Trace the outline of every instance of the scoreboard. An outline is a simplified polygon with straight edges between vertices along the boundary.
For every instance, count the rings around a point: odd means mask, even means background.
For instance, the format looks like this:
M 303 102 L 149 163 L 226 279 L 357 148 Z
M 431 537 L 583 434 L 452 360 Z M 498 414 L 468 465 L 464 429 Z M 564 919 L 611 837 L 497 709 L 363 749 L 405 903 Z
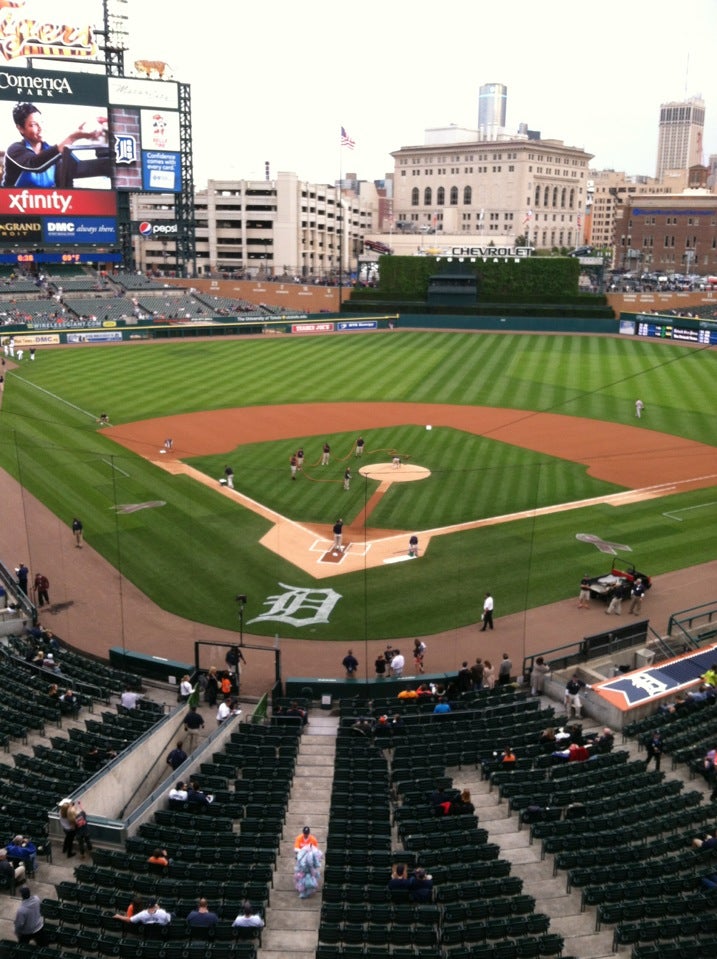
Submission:
M 51 253 L 43 252 L 26 253 L 0 253 L 0 265 L 56 264 L 112 263 L 120 263 L 122 259 L 120 252 Z
M 717 345 L 717 323 L 711 323 L 707 326 L 700 326 L 688 327 L 665 321 L 653 316 L 647 317 L 643 315 L 638 317 L 635 329 L 636 336 L 660 338 L 694 343 L 704 345 Z

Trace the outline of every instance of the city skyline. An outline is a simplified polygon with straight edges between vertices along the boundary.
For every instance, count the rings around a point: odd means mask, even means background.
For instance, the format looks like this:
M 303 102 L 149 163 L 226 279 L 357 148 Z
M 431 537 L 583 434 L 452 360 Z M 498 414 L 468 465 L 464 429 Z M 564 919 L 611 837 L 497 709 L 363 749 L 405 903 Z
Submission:
M 221 0 L 204 0 L 202 20 L 192 29 L 176 30 L 177 4 L 162 0 L 143 5 L 130 0 L 128 73 L 135 59 L 166 60 L 174 78 L 192 85 L 195 186 L 200 187 L 210 178 L 263 179 L 267 160 L 272 174 L 291 170 L 310 182 L 334 182 L 341 172 L 355 171 L 360 179 L 375 180 L 393 170 L 392 150 L 423 143 L 425 129 L 450 126 L 476 128 L 479 87 L 488 82 L 508 87 L 506 131 L 515 134 L 520 123 L 594 154 L 593 168 L 623 170 L 627 175 L 654 176 L 661 104 L 700 95 L 706 106 L 703 162 L 717 150 L 717 77 L 711 63 L 713 38 L 717 33 L 717 5 L 711 0 L 696 0 L 689 6 L 689 22 L 678 23 L 673 3 L 640 1 L 628 6 L 609 0 L 600 8 L 600 19 L 586 20 L 568 0 L 549 0 L 540 6 L 521 0 L 499 10 L 459 0 L 442 5 L 431 30 L 407 0 L 366 0 L 359 10 L 341 14 L 329 0 L 308 0 L 302 5 L 276 0 L 268 17 L 262 10 Z M 340 147 L 341 126 L 357 144 L 352 152 Z

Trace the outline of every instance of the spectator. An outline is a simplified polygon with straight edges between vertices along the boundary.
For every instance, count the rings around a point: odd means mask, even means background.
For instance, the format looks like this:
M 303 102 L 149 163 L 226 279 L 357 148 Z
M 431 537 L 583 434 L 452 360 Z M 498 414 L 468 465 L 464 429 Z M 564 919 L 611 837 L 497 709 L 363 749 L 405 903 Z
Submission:
M 80 699 L 71 689 L 67 689 L 65 693 L 59 697 L 59 700 L 62 712 L 69 715 L 75 716 L 80 712 L 81 706 Z
M 138 702 L 141 698 L 141 694 L 132 690 L 128 685 L 121 695 L 120 701 L 123 708 L 130 710 L 136 708 Z
M 179 780 L 170 790 L 168 794 L 168 799 L 171 801 L 186 802 L 188 798 L 188 792 L 183 781 Z
M 511 683 L 512 663 L 509 657 L 508 653 L 504 653 L 499 668 L 497 681 L 498 685 L 507 685 Z
M 661 758 L 663 751 L 663 740 L 659 730 L 655 730 L 650 737 L 646 744 L 646 751 L 647 755 L 646 762 L 646 767 L 653 759 L 655 762 L 655 769 L 660 770 Z
M 178 698 L 178 702 L 187 702 L 193 691 L 193 689 L 189 675 L 185 674 L 182 678 L 179 689 Z
M 183 741 L 178 741 L 174 749 L 170 751 L 166 759 L 166 763 L 170 765 L 173 771 L 175 771 L 188 759 L 187 754 L 183 749 Z
M 81 858 L 84 858 L 86 849 L 91 852 L 93 848 L 90 836 L 89 826 L 86 813 L 78 800 L 74 805 L 75 813 L 75 835 L 77 840 Z
M 387 888 L 391 891 L 398 890 L 408 890 L 410 887 L 410 881 L 406 864 L 402 863 L 395 864 L 390 878 L 387 884 Z
M 60 824 L 64 832 L 63 847 L 61 847 L 69 859 L 74 856 L 73 846 L 76 833 L 75 813 L 74 804 L 70 798 L 63 800 L 60 805 L 59 814 Z
M 152 854 L 148 857 L 147 862 L 148 864 L 165 868 L 169 866 L 169 860 L 167 850 L 158 847 L 153 850 Z
M 18 883 L 24 881 L 25 877 L 25 866 L 21 863 L 15 865 L 9 860 L 6 848 L 0 848 L 0 878 L 8 880 L 11 890 L 14 883 Z
M 190 803 L 200 805 L 210 805 L 214 798 L 201 790 L 198 783 L 194 780 L 191 780 L 187 792 L 187 802 Z
M 220 704 L 216 716 L 217 724 L 220 725 L 231 716 L 239 715 L 241 712 L 235 699 L 229 699 L 231 700 L 226 700 Z
M 26 871 L 33 875 L 37 868 L 37 846 L 24 836 L 15 836 L 12 842 L 8 843 L 5 849 L 9 858 L 16 864 L 24 863 Z
M 33 894 L 27 885 L 21 889 L 21 903 L 16 913 L 14 924 L 14 930 L 19 943 L 28 943 L 34 940 L 36 944 L 41 947 L 45 946 L 48 940 L 41 911 L 41 902 L 38 896 Z
M 198 899 L 198 906 L 187 915 L 187 924 L 191 930 L 200 929 L 214 929 L 218 922 L 218 915 L 209 910 L 208 901 L 204 898 Z
M 395 650 L 392 658 L 390 664 L 391 675 L 395 678 L 401 678 L 405 664 L 405 659 L 399 650 Z
M 115 914 L 115 918 L 134 924 L 147 925 L 155 924 L 162 925 L 168 925 L 171 920 L 171 914 L 162 909 L 156 900 L 152 900 L 149 904 L 146 909 L 139 912 L 135 912 L 130 916 L 119 914 Z
M 536 658 L 531 673 L 531 695 L 541 695 L 544 690 L 545 681 L 550 672 L 550 667 L 544 662 L 544 657 L 540 656 Z
M 244 901 L 242 905 L 242 912 L 233 920 L 232 927 L 248 927 L 263 928 L 265 923 L 262 917 L 253 907 L 249 901 Z
M 593 752 L 593 754 L 605 754 L 611 752 L 614 746 L 614 734 L 610 728 L 604 727 L 601 732 L 586 737 L 586 744 Z M 656 767 L 659 768 L 659 760 Z
M 308 725 L 308 711 L 300 707 L 297 701 L 291 701 L 290 705 L 285 711 L 284 715 L 292 717 L 300 718 L 302 722 L 302 726 Z
M 451 712 L 451 708 L 450 704 L 444 697 L 440 697 L 433 710 L 433 713 L 439 715 L 446 714 Z
M 415 869 L 414 874 L 409 881 L 409 896 L 412 901 L 418 903 L 429 903 L 432 899 L 433 882 L 431 876 L 427 875 L 424 869 L 419 867 Z
M 697 849 L 699 849 L 703 852 L 713 851 L 713 850 L 717 849 L 717 828 L 711 833 L 709 833 L 703 837 L 695 837 L 692 841 L 692 846 Z
M 474 814 L 475 807 L 471 800 L 471 795 L 469 789 L 464 789 L 458 797 L 452 801 L 449 810 L 449 814 L 454 815 L 463 815 Z

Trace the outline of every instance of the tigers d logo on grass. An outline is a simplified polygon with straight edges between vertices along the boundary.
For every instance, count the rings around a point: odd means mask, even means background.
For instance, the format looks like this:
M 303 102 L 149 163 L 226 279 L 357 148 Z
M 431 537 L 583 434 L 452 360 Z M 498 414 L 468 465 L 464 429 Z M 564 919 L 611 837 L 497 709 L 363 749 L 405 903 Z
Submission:
M 327 624 L 331 613 L 342 596 L 332 589 L 303 588 L 281 583 L 277 584 L 286 592 L 267 597 L 263 604 L 269 607 L 266 612 L 248 621 L 247 625 L 258 622 L 273 621 L 287 624 L 297 627 L 319 624 Z

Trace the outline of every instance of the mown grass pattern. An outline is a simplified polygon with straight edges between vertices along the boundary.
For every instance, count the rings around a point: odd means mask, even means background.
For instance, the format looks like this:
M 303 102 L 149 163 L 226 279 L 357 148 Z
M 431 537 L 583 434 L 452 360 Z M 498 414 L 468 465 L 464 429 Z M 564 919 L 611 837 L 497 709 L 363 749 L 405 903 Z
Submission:
M 160 343 L 39 351 L 36 362 L 8 375 L 0 426 L 0 463 L 57 514 L 59 536 L 75 514 L 83 518 L 88 541 L 160 605 L 188 618 L 226 627 L 236 627 L 234 595 L 240 590 L 251 596 L 247 620 L 259 614 L 279 581 L 305 587 L 312 584 L 286 560 L 255 545 L 268 524 L 186 477 L 171 477 L 118 447 L 96 427 L 95 416 L 109 411 L 113 424 L 203 409 L 300 402 L 422 402 L 511 407 L 634 424 L 634 400 L 640 395 L 647 407 L 639 426 L 714 444 L 715 352 L 610 337 L 526 336 L 404 332 L 377 336 Z M 580 530 L 631 544 L 638 564 L 654 574 L 716 558 L 710 502 L 717 499 L 715 488 L 618 508 L 600 506 L 437 538 L 421 561 L 366 571 L 321 582 L 342 594 L 329 624 L 308 628 L 281 627 L 282 635 L 344 640 L 426 634 L 477 620 L 485 588 L 494 590 L 499 615 L 573 595 L 580 574 L 605 570 L 608 561 L 574 537 Z M 383 528 L 411 530 L 594 496 L 614 488 L 586 477 L 583 467 L 449 429 L 426 430 L 410 424 L 383 432 L 366 426 L 368 447 L 404 449 L 434 471 L 433 479 L 392 489 L 370 519 Z M 304 521 L 331 523 L 336 513 L 355 517 L 375 486 L 355 476 L 349 494 L 342 489 L 339 451 L 355 471 L 352 451 L 354 435 L 329 437 L 336 452 L 329 482 L 289 481 L 288 456 L 301 441 L 310 462 L 321 442 L 318 438 L 248 446 L 199 463 L 211 475 L 220 476 L 225 462 L 232 461 L 242 490 Z M 167 506 L 126 515 L 116 513 L 117 503 L 164 500 Z M 661 514 L 695 506 L 680 522 Z M 250 628 L 273 635 L 278 626 L 268 623 Z M 705 472 L 715 471 L 715 459 L 707 457 Z M 32 547 L 32 516 L 26 518 Z

